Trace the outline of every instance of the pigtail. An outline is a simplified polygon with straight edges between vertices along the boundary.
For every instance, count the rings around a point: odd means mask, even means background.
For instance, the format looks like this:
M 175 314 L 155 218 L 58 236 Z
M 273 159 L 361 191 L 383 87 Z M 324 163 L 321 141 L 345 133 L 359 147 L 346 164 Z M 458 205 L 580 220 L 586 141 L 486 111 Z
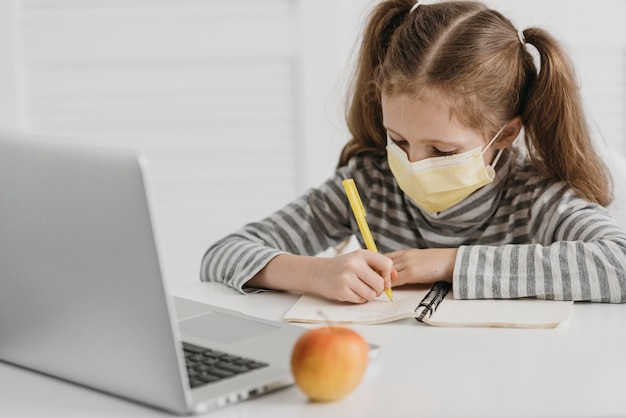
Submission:
M 386 144 L 385 139 L 386 133 L 383 125 L 380 88 L 378 84 L 378 74 L 381 64 L 384 59 L 388 45 L 395 30 L 405 19 L 414 3 L 414 0 L 399 0 L 380 3 L 373 12 L 364 31 L 350 94 L 346 115 L 347 122 L 352 138 L 344 147 L 339 158 L 338 167 L 345 165 L 351 157 L 362 153 L 384 151 Z
M 558 43 L 551 35 L 542 29 L 530 28 L 523 32 L 526 42 L 537 49 L 540 59 L 540 69 L 534 82 L 530 85 L 522 111 L 525 126 L 526 142 L 530 157 L 534 164 L 544 175 L 564 181 L 582 197 L 602 205 L 607 205 L 612 199 L 610 176 L 607 169 L 592 144 L 573 67 L 567 56 Z

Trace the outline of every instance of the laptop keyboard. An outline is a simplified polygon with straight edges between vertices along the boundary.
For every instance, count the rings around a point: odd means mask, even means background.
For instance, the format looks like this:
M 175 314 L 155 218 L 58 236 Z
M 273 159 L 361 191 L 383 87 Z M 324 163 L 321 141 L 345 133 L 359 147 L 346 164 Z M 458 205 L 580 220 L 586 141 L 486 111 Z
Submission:
M 194 345 L 187 343 L 183 343 L 183 347 L 188 375 L 191 387 L 194 388 L 203 385 L 217 382 L 221 380 L 264 367 L 268 366 L 268 364 L 251 359 L 229 354 L 224 352 L 210 349 Z

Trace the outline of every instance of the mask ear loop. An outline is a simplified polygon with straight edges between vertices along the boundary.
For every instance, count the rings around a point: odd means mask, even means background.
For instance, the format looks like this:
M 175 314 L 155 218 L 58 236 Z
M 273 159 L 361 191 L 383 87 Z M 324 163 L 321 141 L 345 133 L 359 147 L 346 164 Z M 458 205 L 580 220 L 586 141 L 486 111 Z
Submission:
M 500 149 L 497 153 L 496 156 L 493 161 L 491 165 L 491 167 L 495 169 L 496 165 L 500 158 L 503 153 L 504 149 Z
M 505 124 L 494 136 L 481 152 L 481 157 L 487 149 L 492 145 L 502 132 L 505 128 L 507 125 Z M 490 165 L 490 167 L 495 169 L 496 166 L 504 150 L 505 149 L 500 149 L 497 153 L 493 161 Z

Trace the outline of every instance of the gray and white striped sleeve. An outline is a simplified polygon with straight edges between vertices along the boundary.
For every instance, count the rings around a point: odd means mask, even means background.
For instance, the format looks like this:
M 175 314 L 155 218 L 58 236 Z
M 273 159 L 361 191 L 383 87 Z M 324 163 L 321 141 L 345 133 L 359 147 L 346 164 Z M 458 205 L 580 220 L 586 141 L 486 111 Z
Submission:
M 253 292 L 259 289 L 244 288 L 245 283 L 264 267 L 270 260 L 282 253 L 290 253 L 304 255 L 315 255 L 340 242 L 351 234 L 349 217 L 351 214 L 341 181 L 347 176 L 347 169 L 339 171 L 319 188 L 309 190 L 301 197 L 263 220 L 246 225 L 236 232 L 225 237 L 212 245 L 205 254 L 202 261 L 200 274 L 201 280 L 222 282 L 242 292 Z
M 570 196 L 566 194 L 546 205 L 546 200 L 542 201 L 541 214 L 535 215 L 532 221 L 536 224 L 536 241 L 526 244 L 510 244 L 502 246 L 461 246 L 458 251 L 453 279 L 453 292 L 455 297 L 464 299 L 534 297 L 548 299 L 620 303 L 626 301 L 626 234 L 603 208 Z

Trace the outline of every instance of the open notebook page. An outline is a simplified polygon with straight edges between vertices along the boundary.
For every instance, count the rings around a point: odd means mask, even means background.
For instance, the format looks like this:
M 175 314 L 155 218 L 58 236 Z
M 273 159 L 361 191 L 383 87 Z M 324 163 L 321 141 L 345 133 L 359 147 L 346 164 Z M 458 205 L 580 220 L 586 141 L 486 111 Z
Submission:
M 408 288 L 394 289 L 394 302 L 389 301 L 384 293 L 375 300 L 361 304 L 333 301 L 317 296 L 305 294 L 301 296 L 284 317 L 285 320 L 295 322 L 326 323 L 325 317 L 334 323 L 343 324 L 359 323 L 364 324 L 371 324 L 387 322 L 416 316 L 415 309 L 430 290 L 430 286 L 422 286 Z
M 424 322 L 434 326 L 482 327 L 553 328 L 567 318 L 573 305 L 572 301 L 553 301 L 529 298 L 513 299 L 456 300 L 450 291 L 431 317 L 425 317 Z M 419 316 L 415 311 L 432 286 L 417 286 L 408 286 L 394 289 L 394 302 L 390 302 L 384 294 L 372 301 L 361 304 L 355 304 L 328 300 L 319 296 L 302 295 L 284 316 L 285 321 L 295 322 L 324 323 L 328 320 L 337 324 L 377 324 Z

